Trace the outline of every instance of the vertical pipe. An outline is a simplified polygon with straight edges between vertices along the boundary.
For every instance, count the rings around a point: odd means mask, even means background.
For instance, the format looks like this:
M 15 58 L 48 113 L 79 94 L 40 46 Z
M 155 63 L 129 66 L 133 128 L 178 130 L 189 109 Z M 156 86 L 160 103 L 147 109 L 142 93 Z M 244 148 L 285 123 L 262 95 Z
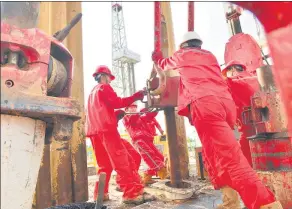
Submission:
M 71 53 L 74 58 L 74 70 L 73 68 L 74 76 L 72 77 L 71 96 L 77 99 L 83 111 L 81 113 L 81 119 L 75 122 L 73 128 L 73 135 L 70 141 L 71 151 L 72 178 L 73 182 L 72 186 L 73 196 L 73 202 L 84 202 L 88 200 L 88 186 L 87 163 L 86 142 L 85 138 L 84 127 L 85 120 L 84 105 L 84 74 L 83 63 L 82 38 L 83 40 L 82 31 L 82 18 L 81 21 L 76 25 L 72 29 L 67 38 L 67 47 Z M 68 21 L 70 21 L 77 13 L 82 12 L 81 2 L 75 1 L 77 2 L 66 2 L 67 4 L 66 12 Z
M 161 51 L 161 2 L 154 2 L 154 51 Z
M 177 111 L 173 107 L 169 107 L 164 110 L 166 127 L 166 132 L 169 151 L 170 177 L 171 175 L 171 186 L 178 188 L 182 187 L 182 180 L 189 178 L 189 170 L 188 168 L 189 162 L 184 121 L 182 117 L 177 115 Z M 161 28 L 161 51 L 163 52 L 163 56 L 166 57 L 170 56 L 174 53 L 175 49 L 175 45 L 171 12 L 170 2 L 161 2 L 161 23 L 162 21 Z
M 194 2 L 190 1 L 189 3 L 188 1 L 188 31 L 194 31 Z
M 169 108 L 165 108 L 164 113 L 165 113 L 166 131 L 167 138 L 168 142 L 169 152 L 170 172 L 171 187 L 177 188 L 181 188 L 180 187 L 182 181 L 182 177 L 180 169 L 180 165 L 179 154 L 177 147 L 177 134 L 178 136 L 176 124 L 175 111 L 173 107 L 167 107 Z

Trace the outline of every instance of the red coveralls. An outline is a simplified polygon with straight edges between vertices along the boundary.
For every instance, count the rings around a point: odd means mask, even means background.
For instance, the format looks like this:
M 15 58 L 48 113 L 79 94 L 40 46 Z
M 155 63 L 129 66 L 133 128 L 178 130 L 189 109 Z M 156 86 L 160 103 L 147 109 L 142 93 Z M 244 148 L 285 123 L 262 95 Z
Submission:
M 243 124 L 242 119 L 242 114 L 244 107 L 252 106 L 251 105 L 251 98 L 254 94 L 256 92 L 259 90 L 259 86 L 258 81 L 256 76 L 253 76 L 247 72 L 243 72 L 238 75 L 230 78 L 227 78 L 227 82 L 231 92 L 232 96 L 237 107 L 237 123 L 238 129 L 241 134 L 239 141 L 242 151 L 244 155 L 247 159 L 250 165 L 252 166 L 252 161 L 250 148 L 248 138 L 247 140 L 248 133 L 252 127 L 250 126 L 252 125 L 247 125 Z
M 203 146 L 203 154 L 206 167 L 211 181 L 216 189 L 226 186 L 229 186 L 238 192 L 247 208 L 252 209 L 258 209 L 263 205 L 271 203 L 275 201 L 274 195 L 265 187 L 257 176 L 256 172 L 252 169 L 243 154 L 232 130 L 236 121 L 236 107 L 227 86 L 221 75 L 221 71 L 218 63 L 214 55 L 210 52 L 205 50 L 193 48 L 185 48 L 177 51 L 172 57 L 163 59 L 160 54 L 154 54 L 153 59 L 163 70 L 176 69 L 180 72 L 180 77 L 178 105 L 178 114 L 188 117 L 190 113 L 191 120 L 197 131 Z
M 117 173 L 117 183 L 124 193 L 123 196 L 124 199 L 133 199 L 142 194 L 144 189 L 141 179 L 137 171 L 137 164 L 135 164 L 134 160 L 129 153 L 129 148 L 127 151 L 127 143 L 121 139 L 117 129 L 117 119 L 113 109 L 116 109 L 126 107 L 141 97 L 141 92 L 137 92 L 132 96 L 120 99 L 109 84 L 99 84 L 94 87 L 89 96 L 87 107 L 86 122 L 85 126 L 86 136 L 90 137 L 95 153 L 97 163 L 99 167 L 98 173 L 105 172 L 107 175 L 106 181 L 105 194 L 108 194 L 108 185 L 113 168 Z
M 147 113 L 144 115 L 135 114 L 127 115 L 123 118 L 123 122 L 125 127 L 129 134 L 132 140 L 134 145 L 138 150 L 146 164 L 147 164 L 149 168 L 146 172 L 146 174 L 153 176 L 153 175 L 157 175 L 157 171 L 164 167 L 164 157 L 156 147 L 153 142 L 153 138 L 154 138 L 153 132 L 150 131 L 146 121 L 154 120 L 153 119 L 158 113 L 156 112 L 152 112 L 154 113 Z
M 154 118 L 147 120 L 149 118 L 145 118 L 145 122 L 146 122 L 152 135 L 155 136 L 157 136 L 156 129 L 157 128 L 162 135 L 163 133 L 163 131 L 160 125 L 156 119 L 155 117 L 157 116 L 158 112 Z M 146 108 L 145 108 L 140 111 L 141 112 L 145 112 L 146 110 Z

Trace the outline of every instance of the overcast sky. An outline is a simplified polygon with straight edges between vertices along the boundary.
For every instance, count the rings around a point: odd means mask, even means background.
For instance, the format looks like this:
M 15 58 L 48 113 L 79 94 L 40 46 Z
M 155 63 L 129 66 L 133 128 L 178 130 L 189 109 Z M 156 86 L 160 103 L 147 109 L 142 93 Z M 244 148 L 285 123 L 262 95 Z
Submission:
M 85 102 L 87 102 L 88 95 L 95 84 L 92 74 L 98 64 L 108 65 L 110 68 L 112 63 L 111 44 L 112 40 L 111 35 L 111 2 L 82 2 L 83 16 L 83 45 L 85 92 Z M 149 76 L 152 67 L 151 54 L 154 48 L 154 2 L 122 2 L 128 46 L 129 49 L 141 55 L 141 62 L 135 65 L 136 89 L 139 90 L 143 88 L 146 80 Z M 195 29 L 200 35 L 204 43 L 203 48 L 212 52 L 217 58 L 220 64 L 224 64 L 224 53 L 225 45 L 230 37 L 228 26 L 226 22 L 224 10 L 222 2 L 195 2 Z M 187 30 L 187 2 L 171 2 L 172 14 L 176 45 L 178 45 L 179 39 Z M 258 40 L 256 23 L 250 12 L 244 11 L 240 18 L 243 32 L 251 35 Z M 195 129 L 186 122 L 186 131 L 189 136 Z M 158 119 L 164 130 L 164 118 L 163 113 L 159 113 Z M 264 35 L 262 31 L 261 35 Z

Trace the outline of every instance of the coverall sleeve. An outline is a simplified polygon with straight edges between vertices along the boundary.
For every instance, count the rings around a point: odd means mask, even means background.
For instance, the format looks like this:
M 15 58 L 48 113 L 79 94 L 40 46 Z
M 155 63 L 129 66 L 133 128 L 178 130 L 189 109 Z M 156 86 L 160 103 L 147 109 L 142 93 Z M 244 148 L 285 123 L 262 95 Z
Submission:
M 158 114 L 158 112 L 147 112 L 149 113 L 145 113 L 145 114 L 141 116 L 142 118 L 147 120 L 151 120 L 155 119 L 155 118 Z
M 173 70 L 177 68 L 177 64 L 175 60 L 175 56 L 177 56 L 175 53 L 173 56 L 166 58 L 164 58 L 158 59 L 157 64 L 162 70 Z
M 139 119 L 140 115 L 136 114 L 131 114 L 133 115 L 127 115 L 125 116 L 123 122 L 124 120 L 124 123 L 130 124 L 135 123 L 137 123 L 135 122 Z
M 133 95 L 129 97 L 123 97 L 125 98 L 118 97 L 116 93 L 115 93 L 113 89 L 109 84 L 105 84 L 104 86 L 103 84 L 101 91 L 102 89 L 103 98 L 105 98 L 106 103 L 110 106 L 115 109 L 124 108 L 128 106 L 134 102 L 135 102 L 135 96 Z
M 153 120 L 156 127 L 159 131 L 162 135 L 164 131 L 162 129 L 160 125 L 156 119 L 154 118 Z

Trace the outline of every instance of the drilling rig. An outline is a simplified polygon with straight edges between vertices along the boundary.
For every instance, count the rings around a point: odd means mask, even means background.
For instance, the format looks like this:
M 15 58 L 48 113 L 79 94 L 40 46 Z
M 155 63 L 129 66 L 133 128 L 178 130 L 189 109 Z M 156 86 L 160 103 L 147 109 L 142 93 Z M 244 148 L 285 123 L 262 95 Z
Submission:
M 67 148 L 73 132 L 73 122 L 80 120 L 82 108 L 77 100 L 71 98 L 71 92 L 73 76 L 73 58 L 70 52 L 61 42 L 74 24 L 58 32 L 54 38 L 36 28 L 40 4 L 36 2 L 1 2 L 1 171 L 1 208 L 5 209 L 18 208 L 31 208 L 43 152 L 45 146 L 53 142 L 64 145 L 56 148 L 61 152 Z M 231 38 L 226 46 L 226 61 L 234 56 L 238 59 L 240 53 L 249 51 L 252 57 L 243 56 L 242 60 L 248 67 L 250 71 L 257 74 L 261 89 L 251 98 L 252 104 L 248 109 L 247 114 L 243 114 L 246 123 L 254 126 L 254 132 L 250 136 L 250 141 L 253 157 L 253 166 L 257 171 L 261 179 L 273 190 L 285 209 L 292 208 L 291 146 L 292 122 L 292 110 L 291 106 L 292 96 L 292 70 L 292 18 L 291 14 L 292 2 L 237 2 L 238 5 L 252 11 L 259 19 L 265 28 L 267 36 L 267 40 L 273 62 L 272 66 L 264 65 L 262 61 L 262 55 L 252 40 L 246 34 L 238 33 Z M 166 118 L 174 122 L 175 126 L 168 125 L 168 140 L 171 158 L 171 183 L 174 187 L 179 186 L 182 181 L 182 157 L 176 153 L 184 154 L 183 149 L 173 146 L 179 140 L 183 142 L 183 133 L 181 124 L 175 113 L 176 102 L 175 95 L 170 96 L 164 92 L 175 92 L 178 75 L 171 71 L 166 73 L 158 72 L 159 78 L 149 81 L 148 106 L 159 106 L 165 108 Z M 165 55 L 170 55 L 174 50 L 169 3 L 165 2 L 155 2 L 156 31 L 157 47 L 161 44 Z M 67 197 L 71 195 L 70 199 L 64 198 L 67 203 L 77 200 L 72 198 L 72 192 L 56 190 L 57 195 Z M 57 176 L 60 182 L 69 179 L 67 173 L 59 172 Z M 248 42 L 240 42 L 241 38 L 247 38 Z M 231 47 L 234 39 L 236 47 Z M 48 182 L 41 181 L 40 186 Z M 63 157 L 58 160 L 63 163 Z M 83 185 L 87 190 L 87 185 Z
M 122 2 L 113 2 L 112 5 L 112 61 L 113 65 L 112 67 L 112 71 L 116 78 L 112 83 L 113 88 L 114 88 L 118 95 L 124 97 L 132 95 L 136 91 L 135 84 L 135 71 L 134 67 L 136 63 L 140 62 L 140 55 L 128 49 L 123 12 Z

